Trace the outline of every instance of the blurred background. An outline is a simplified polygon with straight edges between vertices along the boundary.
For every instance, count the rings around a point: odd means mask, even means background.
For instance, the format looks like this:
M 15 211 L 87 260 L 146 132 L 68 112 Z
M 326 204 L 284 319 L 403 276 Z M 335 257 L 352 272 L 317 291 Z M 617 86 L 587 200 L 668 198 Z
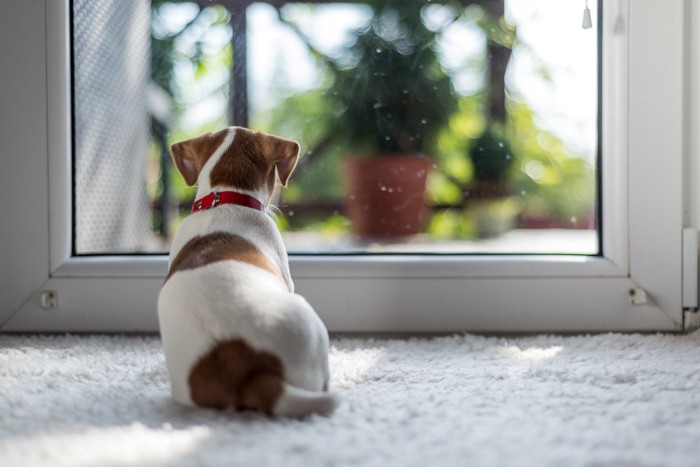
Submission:
M 178 225 L 189 212 L 194 195 L 173 166 L 168 150 L 171 143 L 235 124 L 297 140 L 303 151 L 289 187 L 275 195 L 276 220 L 290 253 L 553 253 L 598 254 L 597 184 L 598 132 L 598 4 L 590 1 L 594 27 L 582 29 L 584 0 L 373 0 L 360 2 L 204 1 L 199 2 L 91 0 L 74 0 L 74 101 L 76 177 L 76 254 L 165 252 Z

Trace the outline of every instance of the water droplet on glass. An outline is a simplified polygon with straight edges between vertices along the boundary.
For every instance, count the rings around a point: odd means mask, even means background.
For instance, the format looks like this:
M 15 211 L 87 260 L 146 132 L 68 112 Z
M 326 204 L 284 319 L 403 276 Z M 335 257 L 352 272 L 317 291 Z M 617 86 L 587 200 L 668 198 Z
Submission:
M 378 109 L 382 107 L 382 104 L 379 102 L 375 102 L 373 105 L 373 109 Z
M 382 186 L 380 187 L 381 191 L 385 192 L 386 190 L 387 192 L 387 190 L 386 186 Z
M 292 217 L 293 215 L 294 217 L 294 212 L 295 211 L 292 210 L 288 211 L 288 216 Z
M 376 48 L 375 51 L 378 55 L 379 54 L 382 52 L 382 49 L 380 48 Z
M 385 136 L 385 140 L 388 141 L 392 140 L 391 139 L 391 137 L 389 136 Z
M 394 190 L 391 188 L 389 188 L 388 191 L 389 193 L 393 193 Z
M 501 148 L 505 147 L 504 146 L 504 142 L 500 141 L 499 143 L 498 141 L 498 146 Z
M 577 220 L 578 219 L 574 216 L 573 215 L 570 219 L 570 222 L 573 224 L 575 224 Z
M 425 118 L 421 120 L 422 125 L 423 124 L 427 124 L 427 118 L 426 120 Z

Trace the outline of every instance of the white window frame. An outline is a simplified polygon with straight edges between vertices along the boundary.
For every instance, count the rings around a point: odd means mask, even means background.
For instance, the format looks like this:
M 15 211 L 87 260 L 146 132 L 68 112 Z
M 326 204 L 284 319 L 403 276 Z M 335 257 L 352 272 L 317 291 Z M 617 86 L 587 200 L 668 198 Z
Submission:
M 697 309 L 697 237 L 694 225 L 699 217 L 696 195 L 698 139 L 692 130 L 698 121 L 697 62 L 697 34 L 691 26 L 700 25 L 698 5 L 682 0 L 607 0 L 603 2 L 603 150 L 602 185 L 603 257 L 565 256 L 293 256 L 289 261 L 298 292 L 306 296 L 332 332 L 395 332 L 674 331 L 684 330 L 684 311 Z M 8 2 L 0 19 L 0 63 L 14 63 L 0 74 L 0 100 L 3 104 L 0 129 L 0 179 L 3 195 L 0 200 L 2 277 L 0 281 L 0 331 L 157 331 L 156 299 L 167 270 L 165 256 L 72 257 L 72 185 L 70 69 L 68 0 L 46 0 L 37 2 Z M 47 292 L 55 292 L 57 307 L 41 307 Z M 636 291 L 639 304 L 630 299 L 630 289 Z

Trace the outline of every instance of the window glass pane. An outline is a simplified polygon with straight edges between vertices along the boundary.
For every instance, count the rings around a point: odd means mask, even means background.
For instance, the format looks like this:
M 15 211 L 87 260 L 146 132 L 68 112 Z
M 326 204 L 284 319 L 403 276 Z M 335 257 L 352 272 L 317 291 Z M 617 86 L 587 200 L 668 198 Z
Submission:
M 494 253 L 599 253 L 597 208 L 598 88 L 597 4 L 589 1 L 594 27 L 582 29 L 583 3 L 539 0 L 465 2 L 381 1 L 342 3 L 289 3 L 277 8 L 267 3 L 235 2 L 233 11 L 215 3 L 202 9 L 192 3 L 74 0 L 76 208 L 76 253 L 165 251 L 180 220 L 189 210 L 195 191 L 185 186 L 170 162 L 167 148 L 170 143 L 235 123 L 300 141 L 303 154 L 289 187 L 276 195 L 277 221 L 290 252 L 313 253 L 367 252 Z

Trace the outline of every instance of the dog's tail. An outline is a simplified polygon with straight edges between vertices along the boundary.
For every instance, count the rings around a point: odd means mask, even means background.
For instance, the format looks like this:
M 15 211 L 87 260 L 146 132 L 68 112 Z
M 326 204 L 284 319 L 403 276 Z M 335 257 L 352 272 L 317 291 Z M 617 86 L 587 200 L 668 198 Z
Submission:
M 286 383 L 284 392 L 278 400 L 273 410 L 276 415 L 292 417 L 301 417 L 312 414 L 317 414 L 327 416 L 333 413 L 341 401 L 335 394 L 328 391 L 316 392 L 310 391 L 296 387 Z
M 248 381 L 241 394 L 244 408 L 264 411 L 274 415 L 299 418 L 313 414 L 328 416 L 334 411 L 339 404 L 339 398 L 333 393 L 326 391 L 311 391 L 297 387 L 283 381 L 279 375 L 268 373 L 263 373 Z M 275 389 L 281 387 L 282 391 Z M 273 395 L 268 391 L 274 391 Z

